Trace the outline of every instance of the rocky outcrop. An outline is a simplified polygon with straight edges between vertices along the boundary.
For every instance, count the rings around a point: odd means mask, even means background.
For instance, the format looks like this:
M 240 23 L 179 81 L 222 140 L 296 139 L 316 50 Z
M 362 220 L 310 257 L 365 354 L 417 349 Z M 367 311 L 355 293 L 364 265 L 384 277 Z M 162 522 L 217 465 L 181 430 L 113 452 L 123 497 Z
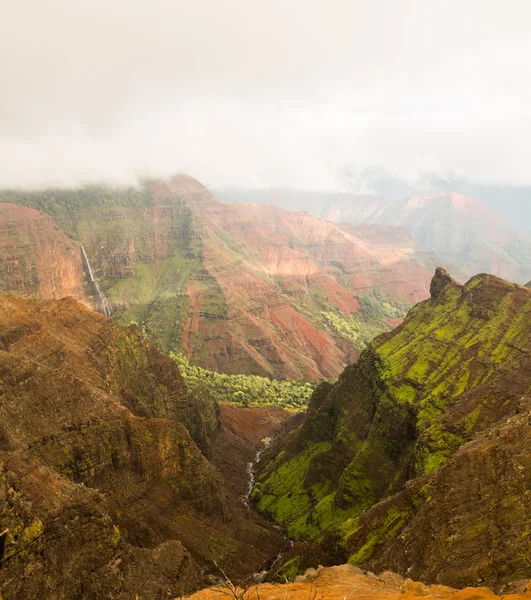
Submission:
M 287 597 L 297 600 L 305 600 L 312 597 L 334 600 L 342 600 L 346 598 L 361 597 L 367 600 L 409 600 L 422 597 L 428 600 L 494 600 L 501 598 L 487 588 L 470 588 L 459 590 L 450 587 L 439 585 L 428 586 L 420 582 L 407 579 L 389 571 L 376 576 L 371 572 L 365 572 L 351 565 L 346 564 L 328 568 L 309 569 L 305 574 L 297 577 L 295 582 L 279 584 L 264 584 L 250 588 L 245 597 L 250 598 L 257 597 L 270 600 Z M 191 596 L 191 600 L 220 600 L 226 596 L 224 589 L 213 588 L 203 590 Z M 527 581 L 519 581 L 511 590 L 511 600 L 529 600 L 531 588 Z
M 346 552 L 376 572 L 388 569 L 406 573 L 412 578 L 435 582 L 449 582 L 458 587 L 469 585 L 487 585 L 502 591 L 510 582 L 530 578 L 531 572 L 528 560 L 530 552 L 529 482 L 531 478 L 531 460 L 529 454 L 531 439 L 531 419 L 528 411 L 508 418 L 461 447 L 456 454 L 430 477 L 413 482 L 403 491 L 377 505 L 359 518 L 352 534 L 346 541 Z
M 340 227 L 303 212 L 289 212 L 273 206 L 222 204 L 195 179 L 182 175 L 167 181 L 148 182 L 134 189 L 92 188 L 35 192 L 3 192 L 0 196 L 11 203 L 22 203 L 49 213 L 68 236 L 82 243 L 98 284 L 112 308 L 114 319 L 121 324 L 138 323 L 162 351 L 183 350 L 192 362 L 213 370 L 283 377 L 318 379 L 338 376 L 346 363 L 357 357 L 366 340 L 391 327 L 414 302 L 427 298 L 431 271 L 435 265 L 433 257 L 419 251 L 410 235 L 393 227 Z
M 461 287 L 442 269 L 438 269 L 431 283 L 431 298 L 414 307 L 400 327 L 375 339 L 354 365 L 347 367 L 335 385 L 323 384 L 312 396 L 305 422 L 266 455 L 254 494 L 257 505 L 281 523 L 294 538 L 322 543 L 332 561 L 346 561 L 377 570 L 391 569 L 425 581 L 460 586 L 484 583 L 498 587 L 512 580 L 531 576 L 529 527 L 531 462 L 528 454 L 531 411 L 531 291 L 489 275 L 478 275 Z
M 0 296 L 0 530 L 9 529 L 2 561 L 2 591 L 8 599 L 80 598 L 130 598 L 141 590 L 144 598 L 175 597 L 205 584 L 217 571 L 214 560 L 235 578 L 254 569 L 264 560 L 275 554 L 283 542 L 280 535 L 236 499 L 230 480 L 226 487 L 221 470 L 206 458 L 235 434 L 224 430 L 218 405 L 205 389 L 189 394 L 175 363 L 156 350 L 142 335 L 138 327 L 121 328 L 102 315 L 92 312 L 71 298 L 47 301 L 27 300 L 11 296 Z M 234 458 L 230 478 L 239 465 L 240 477 L 245 477 L 246 462 L 257 451 L 251 443 Z

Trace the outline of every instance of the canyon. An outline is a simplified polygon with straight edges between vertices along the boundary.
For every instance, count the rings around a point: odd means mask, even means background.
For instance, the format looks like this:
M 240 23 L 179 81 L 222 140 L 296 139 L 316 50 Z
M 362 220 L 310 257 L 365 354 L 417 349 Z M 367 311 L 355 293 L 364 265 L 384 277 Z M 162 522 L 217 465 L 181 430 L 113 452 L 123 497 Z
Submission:
M 221 203 L 195 179 L 182 175 L 129 188 L 90 187 L 73 190 L 0 192 L 0 297 L 0 530 L 1 577 L 4 599 L 170 599 L 197 592 L 196 600 L 217 598 L 244 585 L 246 598 L 366 595 L 370 597 L 496 598 L 496 594 L 525 594 L 531 574 L 531 461 L 531 289 L 482 272 L 463 282 L 468 269 L 500 266 L 527 282 L 519 261 L 460 260 L 459 243 L 469 235 L 440 216 L 441 232 L 434 232 L 427 216 L 434 202 L 439 216 L 448 208 L 468 214 L 478 206 L 461 197 L 409 198 L 397 221 L 382 223 L 386 200 L 368 198 L 358 214 L 329 214 L 336 222 L 262 203 Z M 191 363 L 216 371 L 313 380 L 307 411 L 296 413 L 279 408 L 242 408 L 220 403 L 206 377 L 188 388 L 180 370 Z M 454 280 L 432 251 L 445 241 L 451 240 L 442 255 L 461 264 Z M 510 243 L 501 231 L 497 249 Z
M 206 387 L 188 390 L 175 362 L 153 347 L 136 324 L 123 327 L 71 298 L 43 301 L 0 295 L 0 523 L 6 531 L 1 562 L 2 594 L 12 599 L 82 598 L 176 598 L 203 588 L 196 598 L 208 599 L 226 593 L 228 581 L 246 586 L 265 577 L 270 581 L 296 581 L 288 587 L 264 583 L 248 589 L 245 597 L 302 594 L 366 593 L 375 599 L 394 595 L 495 598 L 494 593 L 525 592 L 530 572 L 530 495 L 531 289 L 481 274 L 461 286 L 440 267 L 430 283 L 430 298 L 417 304 L 398 327 L 375 338 L 335 383 L 322 382 L 314 392 L 306 413 L 291 414 L 281 409 L 245 409 L 219 405 Z M 489 590 L 455 590 L 469 586 L 488 586 Z
M 137 323 L 163 352 L 182 351 L 192 363 L 215 371 L 309 380 L 336 377 L 347 363 L 355 359 L 371 337 L 397 324 L 410 306 L 428 296 L 429 280 L 438 260 L 431 254 L 420 251 L 410 235 L 400 228 L 382 225 L 336 225 L 303 212 L 291 212 L 272 206 L 249 204 L 222 204 L 194 178 L 183 175 L 167 180 L 147 182 L 135 188 L 90 187 L 71 190 L 1 191 L 0 268 L 0 290 L 46 299 L 70 295 L 99 311 L 111 313 L 118 324 Z M 29 264 L 34 275 L 23 277 Z

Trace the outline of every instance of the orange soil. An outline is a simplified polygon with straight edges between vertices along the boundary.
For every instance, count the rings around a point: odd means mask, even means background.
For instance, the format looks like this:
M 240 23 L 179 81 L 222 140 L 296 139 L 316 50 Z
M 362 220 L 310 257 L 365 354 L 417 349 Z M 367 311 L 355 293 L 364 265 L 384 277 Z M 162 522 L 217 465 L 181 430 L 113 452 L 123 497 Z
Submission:
M 412 600 L 422 597 L 426 600 L 496 600 L 508 596 L 499 596 L 487 588 L 467 588 L 460 590 L 440 585 L 429 586 L 403 578 L 396 574 L 387 572 L 375 577 L 372 573 L 365 574 L 361 570 L 348 565 L 327 568 L 311 569 L 302 577 L 298 577 L 296 583 L 282 584 L 263 584 L 250 588 L 245 596 L 246 600 L 366 600 Z M 188 597 L 192 600 L 220 600 L 231 596 L 227 594 L 228 590 L 214 587 L 202 590 Z M 528 593 L 510 594 L 510 600 L 531 600 L 531 585 L 527 585 Z M 526 584 L 522 581 L 521 588 Z

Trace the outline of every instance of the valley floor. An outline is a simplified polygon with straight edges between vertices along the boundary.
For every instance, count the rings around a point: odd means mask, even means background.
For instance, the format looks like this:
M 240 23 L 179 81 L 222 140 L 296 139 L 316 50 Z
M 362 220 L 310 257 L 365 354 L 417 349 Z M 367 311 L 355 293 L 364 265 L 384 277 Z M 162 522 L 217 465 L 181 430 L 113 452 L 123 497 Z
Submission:
M 289 542 L 274 525 L 262 516 L 248 503 L 250 468 L 260 450 L 264 446 L 263 441 L 280 433 L 289 421 L 298 417 L 283 409 L 277 408 L 238 408 L 228 405 L 220 405 L 222 428 L 212 448 L 212 461 L 222 474 L 229 503 L 232 508 L 232 527 L 240 548 L 245 550 L 245 555 L 231 553 L 221 557 L 225 569 L 236 580 L 244 580 L 265 569 L 273 562 L 280 552 L 289 549 Z M 205 532 L 197 531 L 190 531 L 191 536 L 202 536 Z

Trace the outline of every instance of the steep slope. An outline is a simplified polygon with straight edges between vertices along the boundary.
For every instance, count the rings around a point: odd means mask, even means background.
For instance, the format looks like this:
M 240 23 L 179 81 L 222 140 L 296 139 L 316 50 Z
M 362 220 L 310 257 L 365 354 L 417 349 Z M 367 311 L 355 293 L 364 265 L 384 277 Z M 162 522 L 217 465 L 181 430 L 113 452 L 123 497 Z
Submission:
M 72 295 L 82 302 L 88 303 L 90 299 L 84 288 L 84 279 L 83 266 L 79 246 L 66 236 L 54 223 L 50 217 L 30 208 L 10 204 L 0 203 L 0 292 L 15 292 L 27 296 L 36 296 L 44 298 L 59 298 Z
M 457 269 L 469 276 L 481 272 L 487 272 L 522 284 L 531 277 L 531 239 L 529 235 L 527 222 L 521 223 L 519 228 L 495 211 L 487 204 L 473 197 L 449 191 L 412 194 L 404 198 L 408 193 L 406 185 L 398 196 L 391 195 L 391 188 L 386 192 L 383 185 L 381 195 L 316 192 L 289 189 L 245 190 L 236 189 L 216 192 L 222 200 L 264 203 L 272 203 L 295 210 L 307 210 L 316 216 L 338 223 L 360 224 L 364 223 L 400 226 L 410 232 L 421 249 L 436 254 L 442 264 L 452 268 L 457 276 Z M 480 199 L 482 191 L 488 196 L 492 191 L 478 189 Z M 431 182 L 433 190 L 442 182 Z M 520 213 L 525 217 L 525 210 L 521 208 Z M 519 206 L 527 201 L 519 199 Z
M 257 449 L 252 442 L 243 447 L 232 429 L 223 429 L 218 405 L 205 389 L 189 394 L 175 364 L 146 341 L 137 327 L 120 328 L 107 318 L 89 310 L 71 298 L 55 301 L 27 300 L 11 296 L 0 296 L 0 530 L 9 529 L 2 561 L 2 590 L 6 598 L 131 598 L 142 589 L 145 598 L 175 597 L 207 583 L 210 574 L 217 574 L 214 560 L 235 578 L 248 573 L 273 554 L 286 541 L 239 500 L 239 488 L 234 489 L 235 472 L 240 464 L 240 479 L 245 477 L 245 465 Z M 216 452 L 239 443 L 225 487 L 222 474 L 206 456 L 224 467 Z M 281 419 L 279 415 L 265 430 L 273 431 Z
M 378 197 L 354 196 L 334 200 L 326 206 L 321 214 L 323 218 L 335 221 L 359 223 L 364 222 L 401 226 L 411 233 L 422 250 L 433 252 L 447 262 L 456 266 L 464 273 L 470 275 L 480 272 L 486 272 L 521 283 L 529 279 L 531 272 L 531 238 L 478 199 L 454 193 L 439 192 L 435 194 L 413 195 L 401 201 L 385 201 Z
M 180 175 L 168 181 L 151 182 L 133 189 L 90 188 L 29 193 L 4 191 L 0 197 L 12 203 L 25 204 L 49 213 L 67 235 L 83 244 L 100 286 L 113 310 L 113 319 L 122 324 L 137 322 L 162 351 L 183 350 L 191 362 L 216 371 L 253 373 L 268 376 L 313 379 L 335 377 L 347 362 L 355 358 L 368 339 L 395 324 L 409 306 L 428 295 L 430 273 L 435 264 L 432 256 L 419 252 L 412 238 L 389 227 L 340 228 L 303 212 L 293 213 L 271 206 L 222 204 L 195 179 Z
M 345 561 L 380 569 L 389 568 L 421 580 L 460 586 L 486 581 L 490 586 L 530 575 L 531 462 L 529 458 L 531 405 L 531 291 L 491 276 L 478 275 L 462 287 L 439 268 L 431 283 L 431 298 L 414 307 L 400 327 L 375 339 L 352 367 L 347 367 L 335 385 L 323 384 L 314 392 L 304 423 L 267 453 L 254 494 L 259 507 L 281 523 L 294 538 L 321 541 L 332 561 Z

